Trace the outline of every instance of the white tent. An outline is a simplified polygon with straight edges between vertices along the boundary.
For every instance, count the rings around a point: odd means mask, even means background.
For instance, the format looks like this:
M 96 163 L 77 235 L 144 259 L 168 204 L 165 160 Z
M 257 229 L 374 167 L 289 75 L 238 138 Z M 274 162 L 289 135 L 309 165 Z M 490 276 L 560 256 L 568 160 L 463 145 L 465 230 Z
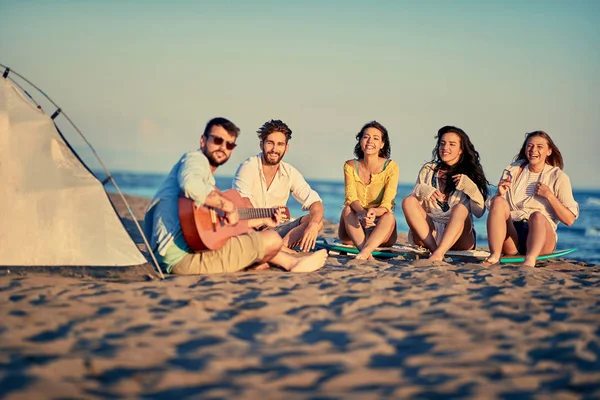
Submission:
M 96 179 L 73 152 L 57 129 L 52 119 L 28 100 L 9 80 L 0 76 L 0 266 L 131 266 L 145 264 L 146 260 L 128 234 L 110 202 L 102 184 Z

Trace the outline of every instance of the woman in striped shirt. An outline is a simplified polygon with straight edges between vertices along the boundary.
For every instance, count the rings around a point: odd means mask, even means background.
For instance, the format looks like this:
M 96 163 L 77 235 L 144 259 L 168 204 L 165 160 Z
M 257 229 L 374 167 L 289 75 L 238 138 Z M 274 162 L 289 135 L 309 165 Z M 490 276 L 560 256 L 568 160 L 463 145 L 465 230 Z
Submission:
M 550 253 L 555 249 L 557 238 L 556 229 L 559 221 L 570 226 L 578 216 L 579 208 L 574 199 L 569 177 L 562 171 L 563 161 L 561 153 L 548 134 L 542 131 L 535 131 L 528 134 L 515 161 L 504 170 L 496 194 L 489 203 L 490 213 L 487 222 L 488 241 L 491 254 L 483 263 L 490 265 L 498 262 L 501 254 L 526 254 L 524 265 L 535 266 L 538 255 Z

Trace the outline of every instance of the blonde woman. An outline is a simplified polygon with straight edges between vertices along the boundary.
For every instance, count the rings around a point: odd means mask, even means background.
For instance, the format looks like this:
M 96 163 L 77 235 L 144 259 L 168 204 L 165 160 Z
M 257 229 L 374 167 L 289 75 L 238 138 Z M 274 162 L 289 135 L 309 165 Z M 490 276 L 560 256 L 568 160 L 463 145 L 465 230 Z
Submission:
M 525 254 L 524 265 L 535 267 L 537 256 L 550 253 L 555 250 L 557 239 L 556 229 L 559 222 L 571 226 L 579 214 L 579 207 L 573 196 L 569 176 L 563 172 L 563 158 L 558 148 L 547 133 L 542 131 L 535 131 L 527 134 L 520 151 L 513 162 L 504 171 L 498 186 L 498 190 L 490 203 L 490 212 L 487 223 L 488 241 L 491 255 L 483 262 L 489 266 L 498 262 L 502 254 Z

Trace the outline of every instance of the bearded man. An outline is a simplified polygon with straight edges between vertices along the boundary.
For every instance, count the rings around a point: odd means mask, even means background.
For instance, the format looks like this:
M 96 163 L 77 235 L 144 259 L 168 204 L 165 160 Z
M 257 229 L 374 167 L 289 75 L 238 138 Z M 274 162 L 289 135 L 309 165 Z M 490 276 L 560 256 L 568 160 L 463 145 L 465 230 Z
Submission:
M 249 158 L 240 165 L 233 180 L 233 187 L 244 197 L 248 198 L 254 207 L 266 208 L 286 206 L 290 193 L 301 204 L 304 211 L 308 210 L 308 214 L 289 222 L 278 225 L 274 229 L 283 239 L 283 246 L 290 248 L 298 247 L 303 251 L 310 251 L 315 247 L 315 243 L 323 224 L 324 207 L 321 199 L 317 192 L 312 189 L 298 170 L 282 160 L 289 149 L 292 131 L 285 123 L 279 120 L 272 120 L 263 124 L 257 132 L 260 142 L 261 152 L 257 155 Z
M 150 248 L 165 273 L 188 275 L 236 272 L 248 268 L 266 269 L 271 265 L 279 266 L 287 271 L 300 272 L 312 272 L 322 267 L 327 256 L 325 249 L 307 256 L 300 256 L 282 250 L 283 241 L 279 235 L 268 229 L 260 232 L 253 230 L 231 237 L 218 249 L 199 252 L 194 252 L 186 241 L 180 222 L 178 205 L 179 197 L 184 196 L 199 205 L 211 208 L 222 214 L 225 225 L 236 225 L 240 218 L 236 204 L 216 189 L 213 175 L 218 167 L 227 162 L 237 145 L 236 141 L 239 134 L 239 128 L 229 120 L 220 117 L 209 120 L 200 138 L 198 150 L 185 153 L 173 167 L 151 202 L 145 216 L 144 232 L 150 240 Z M 251 220 L 248 224 L 249 228 L 265 225 L 274 228 L 281 219 L 281 213 L 277 211 L 275 217 Z

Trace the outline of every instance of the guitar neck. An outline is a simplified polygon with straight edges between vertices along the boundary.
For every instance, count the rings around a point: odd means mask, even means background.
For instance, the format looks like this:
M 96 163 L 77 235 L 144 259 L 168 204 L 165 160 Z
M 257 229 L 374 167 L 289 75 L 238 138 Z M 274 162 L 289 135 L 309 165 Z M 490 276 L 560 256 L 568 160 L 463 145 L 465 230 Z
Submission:
M 269 218 L 273 217 L 276 209 L 274 208 L 239 208 L 238 211 L 240 216 L 240 220 L 259 219 L 265 218 Z

